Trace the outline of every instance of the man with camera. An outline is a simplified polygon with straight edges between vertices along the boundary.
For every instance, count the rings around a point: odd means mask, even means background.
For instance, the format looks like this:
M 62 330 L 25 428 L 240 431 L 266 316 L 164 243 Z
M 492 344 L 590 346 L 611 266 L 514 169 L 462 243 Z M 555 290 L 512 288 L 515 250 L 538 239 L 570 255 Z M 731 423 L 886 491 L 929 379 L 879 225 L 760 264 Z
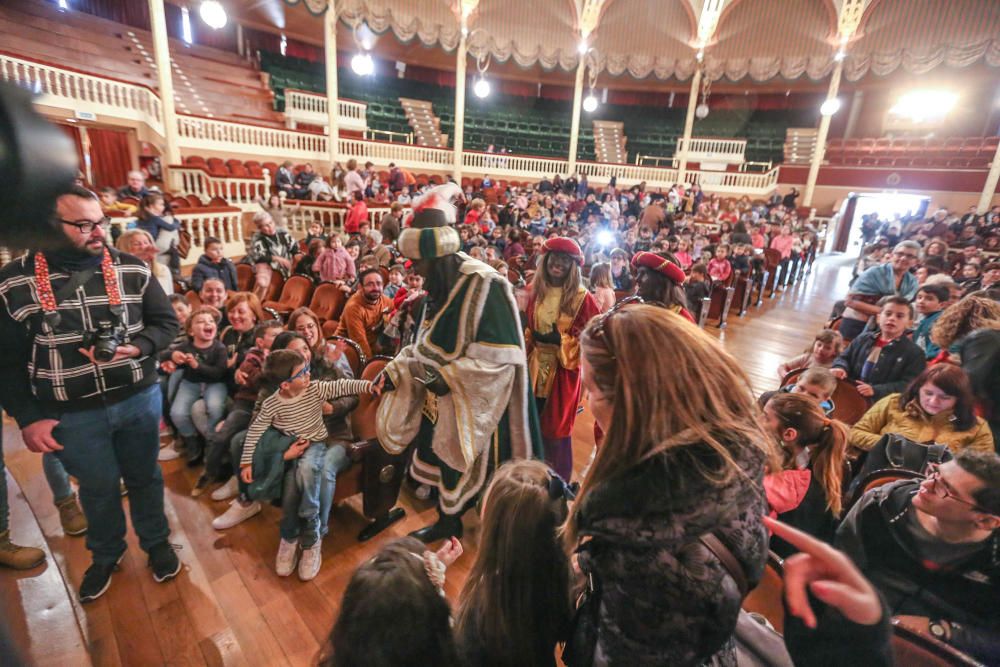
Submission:
M 157 462 L 161 400 L 156 374 L 156 353 L 169 345 L 179 328 L 168 298 L 143 261 L 106 246 L 107 223 L 96 195 L 76 185 L 57 199 L 54 224 L 62 242 L 52 249 L 28 253 L 0 269 L 0 398 L 4 407 L 18 421 L 27 449 L 40 453 L 53 452 L 79 483 L 81 504 L 90 526 L 86 542 L 94 560 L 80 584 L 80 602 L 94 601 L 108 589 L 113 571 L 124 556 L 126 525 L 118 480 L 125 480 L 133 525 L 157 583 L 165 581 L 179 573 L 181 564 L 168 541 L 169 529 L 163 506 L 164 484 Z

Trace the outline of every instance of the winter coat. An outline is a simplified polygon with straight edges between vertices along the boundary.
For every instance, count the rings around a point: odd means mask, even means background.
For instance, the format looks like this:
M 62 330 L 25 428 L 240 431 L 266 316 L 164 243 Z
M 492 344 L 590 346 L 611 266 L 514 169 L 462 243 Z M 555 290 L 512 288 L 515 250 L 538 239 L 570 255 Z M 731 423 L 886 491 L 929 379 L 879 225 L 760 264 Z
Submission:
M 218 279 L 223 283 L 227 291 L 238 291 L 238 282 L 236 268 L 232 261 L 223 257 L 219 263 L 212 262 L 207 255 L 201 255 L 193 270 L 191 277 L 191 285 L 193 290 L 200 292 L 205 281 L 209 279 Z
M 767 553 L 767 534 L 760 517 L 768 510 L 762 485 L 764 453 L 744 443 L 729 445 L 742 474 L 737 474 L 721 487 L 706 480 L 696 469 L 695 463 L 718 470 L 721 462 L 708 446 L 700 443 L 677 448 L 651 458 L 595 487 L 583 498 L 576 518 L 579 535 L 578 562 L 583 575 L 593 578 L 598 592 L 588 603 L 599 605 L 598 638 L 594 652 L 605 664 L 639 666 L 700 664 L 715 656 L 721 664 L 736 665 L 732 636 L 741 602 L 739 590 L 723 565 L 699 541 L 700 536 L 714 532 L 740 563 L 751 588 L 762 576 Z
M 953 454 L 966 449 L 988 453 L 994 451 L 993 436 L 987 423 L 981 417 L 976 417 L 972 428 L 958 431 L 954 423 L 954 413 L 950 409 L 932 416 L 922 409 L 916 401 L 912 401 L 904 407 L 900 407 L 900 393 L 888 395 L 870 408 L 850 431 L 850 443 L 864 450 L 870 450 L 884 434 L 891 433 L 901 435 L 915 442 L 927 444 L 946 444 Z
M 916 344 L 904 336 L 892 341 L 884 347 L 877 362 L 867 378 L 867 384 L 871 385 L 874 391 L 873 400 L 879 400 L 889 394 L 903 391 L 909 383 L 923 371 L 926 365 L 924 353 Z M 866 360 L 879 336 L 879 331 L 864 333 L 855 338 L 833 363 L 833 368 L 840 368 L 847 371 L 848 379 L 853 381 L 859 379 Z

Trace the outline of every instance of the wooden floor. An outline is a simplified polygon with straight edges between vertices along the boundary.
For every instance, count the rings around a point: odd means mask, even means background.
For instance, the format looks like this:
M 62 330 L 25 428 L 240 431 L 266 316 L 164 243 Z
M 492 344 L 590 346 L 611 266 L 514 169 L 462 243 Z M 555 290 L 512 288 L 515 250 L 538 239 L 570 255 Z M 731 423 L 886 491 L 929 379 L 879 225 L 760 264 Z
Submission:
M 166 510 L 185 570 L 167 584 L 154 584 L 134 535 L 129 533 L 129 551 L 107 594 L 85 608 L 76 601 L 76 589 L 90 560 L 82 538 L 65 538 L 41 470 L 40 457 L 25 450 L 17 429 L 8 421 L 4 426 L 5 456 L 11 475 L 12 532 L 19 543 L 43 546 L 48 554 L 48 564 L 24 574 L 0 569 L 0 608 L 15 642 L 32 665 L 262 665 L 312 665 L 334 619 L 342 592 L 356 564 L 370 556 L 387 540 L 427 524 L 436 516 L 431 504 L 417 500 L 404 488 L 399 504 L 407 510 L 407 518 L 369 543 L 360 545 L 353 538 L 363 526 L 359 497 L 333 509 L 330 534 L 323 545 L 324 565 L 317 579 L 304 584 L 294 576 L 282 580 L 274 572 L 279 512 L 270 506 L 259 516 L 222 534 L 212 529 L 209 521 L 224 510 L 227 504 L 188 496 L 195 475 L 178 461 L 163 464 L 166 486 Z M 851 261 L 834 255 L 819 259 L 809 277 L 741 319 L 733 316 L 727 329 L 708 328 L 746 369 L 757 392 L 776 388 L 776 365 L 806 348 L 828 315 L 832 302 L 846 293 Z M 449 570 L 446 592 L 454 602 L 471 564 L 477 541 L 477 518 L 466 516 L 465 555 Z M 593 450 L 592 419 L 586 410 L 577 421 L 574 444 L 577 473 L 585 466 Z

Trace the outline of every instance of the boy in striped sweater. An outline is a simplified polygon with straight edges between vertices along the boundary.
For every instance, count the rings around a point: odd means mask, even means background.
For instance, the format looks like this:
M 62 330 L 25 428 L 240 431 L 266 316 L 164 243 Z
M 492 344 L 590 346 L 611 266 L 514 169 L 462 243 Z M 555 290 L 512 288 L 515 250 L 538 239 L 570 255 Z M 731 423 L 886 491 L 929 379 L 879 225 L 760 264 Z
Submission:
M 295 478 L 301 495 L 297 508 L 285 507 L 285 515 L 281 524 L 281 537 L 276 568 L 280 576 L 288 576 L 294 568 L 298 547 L 302 546 L 302 560 L 299 566 L 299 578 L 306 581 L 315 577 L 321 565 L 320 540 L 320 482 L 328 432 L 323 419 L 323 405 L 326 401 L 362 393 L 378 394 L 377 389 L 367 380 L 344 380 L 311 382 L 309 364 L 299 352 L 292 350 L 278 350 L 268 355 L 263 374 L 278 390 L 263 400 L 247 432 L 240 464 L 240 480 L 246 485 L 253 483 L 254 452 L 263 435 L 270 429 L 294 438 L 284 455 L 286 461 L 301 458 Z M 294 492 L 285 488 L 285 494 Z

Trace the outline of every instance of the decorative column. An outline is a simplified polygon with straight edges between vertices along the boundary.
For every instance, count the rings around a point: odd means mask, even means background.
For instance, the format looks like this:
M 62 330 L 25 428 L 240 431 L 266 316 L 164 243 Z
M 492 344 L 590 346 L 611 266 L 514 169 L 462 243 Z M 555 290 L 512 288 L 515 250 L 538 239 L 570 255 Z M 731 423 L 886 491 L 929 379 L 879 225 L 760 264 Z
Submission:
M 984 188 L 977 205 L 977 213 L 982 214 L 986 213 L 989 209 L 1000 179 L 1000 147 L 998 147 L 993 159 L 990 171 L 989 171 Z
M 181 163 L 172 77 L 172 72 L 168 44 L 168 38 L 165 19 L 164 0 L 149 0 L 149 4 L 154 55 L 157 69 L 159 93 L 161 105 L 164 135 L 163 168 L 167 170 L 169 166 Z
M 331 170 L 339 158 L 339 130 L 338 126 L 339 114 L 338 82 L 336 40 L 337 18 L 336 3 L 332 0 L 328 4 L 324 17 L 324 47 L 327 103 L 328 129 L 327 134 L 329 159 Z
M 811 206 L 819 169 L 825 154 L 826 141 L 832 116 L 832 115 L 821 115 L 816 141 L 801 205 L 805 207 Z M 835 100 L 838 94 L 843 66 L 843 61 L 837 61 L 832 73 L 827 95 L 825 101 Z
M 463 15 L 459 42 L 456 55 L 455 117 L 453 139 L 453 177 L 456 183 L 461 184 L 463 164 L 464 125 L 466 78 L 467 43 L 468 31 L 466 25 L 465 17 Z
M 582 99 L 583 81 L 586 68 L 586 54 L 580 55 L 580 61 L 576 73 L 571 126 L 568 161 L 568 175 L 573 175 L 576 171 L 576 167 L 578 148 L 578 143 L 582 105 Z
M 686 181 L 687 158 L 689 151 L 689 147 L 693 131 L 693 124 L 695 117 L 695 112 L 698 102 L 702 73 L 702 69 L 700 66 L 695 69 L 692 79 L 684 128 L 684 132 L 679 149 L 676 153 L 678 160 L 678 182 L 682 184 Z

